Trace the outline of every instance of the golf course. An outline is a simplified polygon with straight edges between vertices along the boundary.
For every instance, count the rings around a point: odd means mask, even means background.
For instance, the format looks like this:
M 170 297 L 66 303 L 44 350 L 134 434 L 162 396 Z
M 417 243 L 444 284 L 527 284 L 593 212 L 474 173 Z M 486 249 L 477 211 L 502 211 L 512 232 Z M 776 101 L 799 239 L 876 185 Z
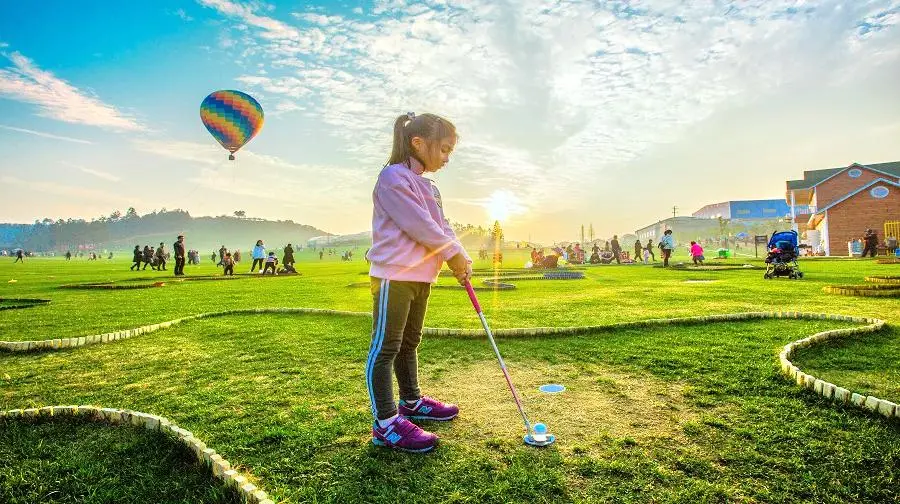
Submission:
M 372 332 L 372 294 L 365 260 L 343 261 L 306 250 L 296 253 L 298 275 L 248 275 L 249 263 L 238 263 L 235 277 L 226 280 L 208 258 L 176 279 L 169 271 L 130 271 L 127 258 L 97 261 L 31 258 L 20 264 L 0 263 L 0 502 L 226 503 L 231 502 L 383 502 L 848 503 L 898 502 L 900 475 L 900 411 L 874 411 L 787 375 L 779 356 L 788 344 L 828 330 L 835 334 L 792 347 L 789 362 L 804 374 L 862 396 L 900 404 L 900 305 L 895 290 L 882 288 L 879 296 L 857 295 L 845 286 L 888 285 L 900 274 L 900 266 L 866 259 L 812 258 L 800 261 L 804 279 L 763 279 L 763 260 L 741 256 L 694 268 L 686 255 L 675 255 L 672 269 L 644 265 L 562 266 L 563 275 L 522 274 L 528 251 L 504 250 L 504 269 L 478 259 L 472 283 L 530 421 L 544 423 L 557 441 L 548 447 L 523 444 L 525 430 L 496 358 L 468 297 L 452 276 L 442 276 L 431 293 L 419 355 L 421 392 L 458 405 L 461 413 L 454 421 L 421 423 L 441 438 L 437 449 L 423 456 L 382 449 L 372 445 L 372 417 L 364 375 Z M 544 384 L 563 385 L 562 392 L 542 393 Z

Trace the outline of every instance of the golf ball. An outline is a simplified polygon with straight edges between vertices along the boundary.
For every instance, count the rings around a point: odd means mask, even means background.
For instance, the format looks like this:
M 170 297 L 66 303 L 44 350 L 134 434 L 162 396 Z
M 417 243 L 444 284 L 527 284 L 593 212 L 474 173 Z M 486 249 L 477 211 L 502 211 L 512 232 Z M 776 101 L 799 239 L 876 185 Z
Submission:
M 541 423 L 537 423 L 533 425 L 533 430 L 534 434 L 543 435 L 547 433 L 547 428 L 545 424 Z

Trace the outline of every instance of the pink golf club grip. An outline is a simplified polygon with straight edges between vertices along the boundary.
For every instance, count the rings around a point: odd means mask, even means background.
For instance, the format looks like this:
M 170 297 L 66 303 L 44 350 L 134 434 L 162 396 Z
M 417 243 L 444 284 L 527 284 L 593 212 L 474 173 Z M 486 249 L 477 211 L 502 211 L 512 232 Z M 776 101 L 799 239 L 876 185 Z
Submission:
M 473 306 L 478 313 L 482 312 L 481 308 L 471 283 L 467 280 L 465 285 L 468 295 Z

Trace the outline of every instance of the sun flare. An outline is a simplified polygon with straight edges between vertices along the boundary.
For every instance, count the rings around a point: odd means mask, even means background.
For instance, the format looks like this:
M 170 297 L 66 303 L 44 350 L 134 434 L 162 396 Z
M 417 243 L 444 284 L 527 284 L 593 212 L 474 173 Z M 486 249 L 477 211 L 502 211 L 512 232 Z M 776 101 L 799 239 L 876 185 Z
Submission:
M 526 209 L 520 202 L 519 198 L 509 190 L 495 190 L 487 199 L 485 206 L 491 221 L 498 221 L 503 222 L 515 215 L 524 213 Z

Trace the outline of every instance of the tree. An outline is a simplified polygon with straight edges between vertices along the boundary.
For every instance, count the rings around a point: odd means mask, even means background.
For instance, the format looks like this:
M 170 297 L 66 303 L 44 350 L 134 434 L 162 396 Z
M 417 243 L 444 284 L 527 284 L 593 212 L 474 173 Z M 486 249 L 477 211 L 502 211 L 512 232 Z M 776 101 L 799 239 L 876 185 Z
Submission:
M 122 216 L 121 212 L 119 210 L 115 210 L 110 214 L 109 219 L 109 220 L 114 222 L 119 220 Z
M 130 206 L 127 210 L 125 215 L 125 219 L 134 219 L 139 218 L 135 208 Z
M 495 221 L 491 230 L 490 235 L 490 239 L 492 243 L 495 248 L 501 248 L 502 246 L 504 237 L 502 229 L 499 223 L 499 221 Z
M 238 218 L 243 218 L 246 216 L 246 212 L 243 210 L 238 210 L 233 212 L 234 216 Z

